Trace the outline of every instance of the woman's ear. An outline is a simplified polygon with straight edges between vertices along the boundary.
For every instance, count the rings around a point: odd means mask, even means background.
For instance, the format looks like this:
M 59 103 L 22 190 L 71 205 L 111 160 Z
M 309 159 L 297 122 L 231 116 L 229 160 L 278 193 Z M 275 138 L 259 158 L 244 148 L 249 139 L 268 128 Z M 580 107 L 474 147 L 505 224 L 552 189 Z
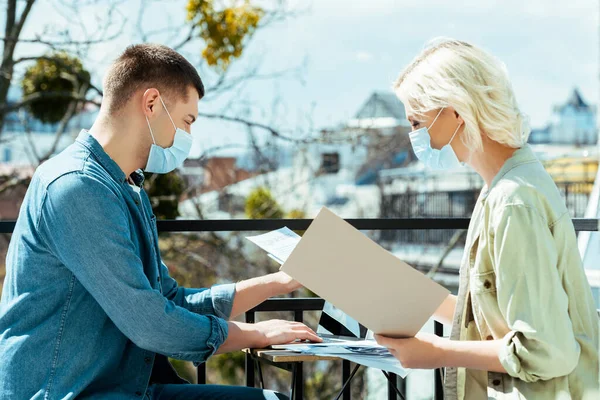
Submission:
M 462 118 L 455 109 L 454 112 L 456 118 L 459 125 L 462 126 L 464 124 L 464 120 Z

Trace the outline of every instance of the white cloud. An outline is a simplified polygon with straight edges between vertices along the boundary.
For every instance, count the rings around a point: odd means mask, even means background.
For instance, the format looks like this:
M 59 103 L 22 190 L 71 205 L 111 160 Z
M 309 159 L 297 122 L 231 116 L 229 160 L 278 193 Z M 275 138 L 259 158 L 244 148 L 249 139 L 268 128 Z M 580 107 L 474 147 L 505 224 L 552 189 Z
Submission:
M 360 51 L 355 54 L 355 57 L 358 61 L 363 62 L 368 62 L 372 60 L 373 58 L 373 54 L 364 51 Z

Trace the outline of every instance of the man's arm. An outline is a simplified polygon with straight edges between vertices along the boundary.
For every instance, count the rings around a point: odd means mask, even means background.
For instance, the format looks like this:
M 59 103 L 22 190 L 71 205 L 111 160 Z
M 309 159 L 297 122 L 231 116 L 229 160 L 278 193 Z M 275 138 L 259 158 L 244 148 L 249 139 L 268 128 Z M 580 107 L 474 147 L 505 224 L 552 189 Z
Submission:
M 189 288 L 178 286 L 177 282 L 170 276 L 167 266 L 161 261 L 160 272 L 163 295 L 177 305 L 197 314 L 209 315 L 213 315 L 226 320 L 230 319 L 234 298 L 236 295 L 236 284 L 230 284 L 216 285 L 210 288 Z
M 103 183 L 82 174 L 69 174 L 58 179 L 49 186 L 41 207 L 36 229 L 48 248 L 77 279 L 97 302 L 120 331 L 139 347 L 174 358 L 193 361 L 205 361 L 227 338 L 228 325 L 226 321 L 213 315 L 198 315 L 180 307 L 152 288 L 144 272 L 143 266 L 130 237 L 129 223 L 121 198 Z
M 201 288 L 187 288 L 178 286 L 177 282 L 171 277 L 165 264 L 161 262 L 162 285 L 164 296 L 178 305 L 198 314 L 212 314 L 224 319 L 233 319 L 271 297 L 287 294 L 302 287 L 284 272 L 279 272 L 242 281 L 235 284 L 215 285 L 209 289 Z
M 236 284 L 235 294 L 231 314 L 231 318 L 235 318 L 263 302 L 271 297 L 287 294 L 298 289 L 302 286 L 286 274 L 282 272 L 275 273 L 243 281 Z

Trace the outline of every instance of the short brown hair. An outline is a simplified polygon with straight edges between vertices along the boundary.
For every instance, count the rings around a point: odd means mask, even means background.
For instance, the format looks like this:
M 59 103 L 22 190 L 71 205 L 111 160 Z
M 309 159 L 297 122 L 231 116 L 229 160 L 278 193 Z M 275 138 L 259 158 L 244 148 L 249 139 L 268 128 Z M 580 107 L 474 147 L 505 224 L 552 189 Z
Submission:
M 110 112 L 117 112 L 129 101 L 134 93 L 145 86 L 155 87 L 168 97 L 187 100 L 188 87 L 192 86 L 197 90 L 200 98 L 204 97 L 204 87 L 201 79 L 196 69 L 180 54 L 167 46 L 156 44 L 140 44 L 130 46 L 121 54 L 111 66 L 104 79 L 104 96 Z

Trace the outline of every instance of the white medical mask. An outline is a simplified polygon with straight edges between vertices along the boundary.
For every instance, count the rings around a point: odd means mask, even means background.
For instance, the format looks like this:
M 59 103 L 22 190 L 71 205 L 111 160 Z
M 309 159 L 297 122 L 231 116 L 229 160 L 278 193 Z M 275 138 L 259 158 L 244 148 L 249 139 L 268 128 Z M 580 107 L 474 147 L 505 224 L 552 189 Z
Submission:
M 159 173 L 163 174 L 171 172 L 182 165 L 185 160 L 189 155 L 193 142 L 192 136 L 183 130 L 176 127 L 161 97 L 159 97 L 164 108 L 175 129 L 175 133 L 173 145 L 168 148 L 163 148 L 157 145 L 147 116 L 146 117 L 151 136 L 154 142 L 151 147 L 145 171 L 152 173 Z
M 439 150 L 431 147 L 431 138 L 428 129 L 432 127 L 443 110 L 443 107 L 433 121 L 429 128 L 425 127 L 415 130 L 409 134 L 414 153 L 420 161 L 424 163 L 426 167 L 436 170 L 452 169 L 461 166 L 462 164 L 458 159 L 451 145 L 450 145 L 457 133 L 461 125 L 459 124 L 449 142 L 449 143 Z

